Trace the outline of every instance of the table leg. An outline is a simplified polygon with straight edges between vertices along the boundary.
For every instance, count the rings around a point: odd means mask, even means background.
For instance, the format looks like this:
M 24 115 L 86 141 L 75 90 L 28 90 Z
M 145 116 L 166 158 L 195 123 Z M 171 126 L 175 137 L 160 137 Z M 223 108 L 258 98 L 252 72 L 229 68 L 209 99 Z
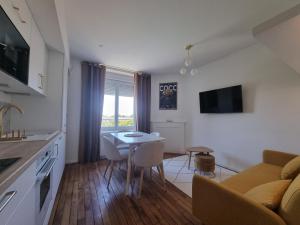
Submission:
M 127 174 L 126 186 L 125 193 L 127 195 L 129 195 L 129 188 L 131 176 L 131 162 L 132 148 L 130 148 L 129 151 L 128 155 L 128 159 Z
M 192 156 L 192 152 L 189 152 L 189 158 L 188 169 L 190 169 L 191 158 Z
M 164 166 L 162 162 L 159 166 L 160 168 L 161 177 L 163 182 L 164 189 L 166 190 L 166 184 L 164 170 Z

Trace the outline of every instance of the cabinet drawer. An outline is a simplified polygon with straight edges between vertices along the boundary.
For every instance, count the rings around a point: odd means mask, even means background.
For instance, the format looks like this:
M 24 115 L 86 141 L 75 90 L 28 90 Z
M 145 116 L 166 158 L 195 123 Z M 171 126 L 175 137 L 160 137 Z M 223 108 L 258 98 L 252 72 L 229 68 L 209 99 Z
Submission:
M 28 191 L 30 191 L 35 184 L 35 170 L 36 166 L 34 162 L 30 167 L 25 170 L 9 188 L 0 195 L 0 201 L 4 198 L 10 193 L 15 193 L 0 213 L 0 218 L 1 224 L 6 224 L 7 222 L 14 213 L 18 206 L 26 195 Z

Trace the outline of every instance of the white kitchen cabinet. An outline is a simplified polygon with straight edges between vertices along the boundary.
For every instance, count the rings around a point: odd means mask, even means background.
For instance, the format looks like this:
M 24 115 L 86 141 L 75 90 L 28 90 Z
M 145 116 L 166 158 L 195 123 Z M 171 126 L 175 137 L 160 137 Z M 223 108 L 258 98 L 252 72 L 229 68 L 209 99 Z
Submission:
M 28 76 L 28 86 L 33 90 L 27 91 L 22 87 L 23 83 L 20 88 L 19 81 L 12 79 L 15 82 L 9 83 L 9 89 L 4 91 L 15 92 L 29 93 L 31 94 L 37 92 L 42 95 L 46 95 L 47 79 L 47 71 L 48 51 L 46 45 L 38 28 L 33 18 L 25 0 L 0 0 L 0 4 L 12 22 L 16 27 L 27 43 L 30 47 L 29 69 Z
M 56 196 L 59 185 L 62 177 L 65 165 L 65 134 L 61 134 L 55 141 L 55 152 L 57 155 L 56 163 L 55 164 L 53 168 L 53 196 Z
M 36 217 L 35 211 L 36 212 L 35 208 L 36 204 L 35 202 L 36 200 L 35 189 L 33 186 L 29 192 L 28 192 L 23 200 L 17 207 L 13 214 L 13 215 L 6 225 L 35 225 Z
M 7 225 L 32 224 L 30 223 L 12 223 L 9 221 L 16 221 L 17 217 L 21 217 L 20 220 L 32 220 L 32 214 L 35 214 L 35 204 L 27 206 L 27 203 L 30 204 L 35 201 L 34 193 L 35 178 L 36 180 L 35 171 L 36 165 L 34 162 L 30 167 L 25 170 L 17 179 L 14 183 L 9 186 L 6 191 L 5 191 L 0 195 L 0 199 L 1 203 L 5 202 L 5 197 L 10 195 L 10 193 L 14 193 L 3 209 L 0 213 L 0 217 L 1 225 Z M 26 214 L 23 213 L 23 209 L 25 212 L 26 207 Z M 28 215 L 31 218 L 27 218 L 27 213 Z M 18 207 L 23 206 L 24 207 Z
M 31 42 L 31 28 L 32 18 L 31 13 L 29 9 L 25 0 L 0 0 L 1 5 L 4 10 L 10 19 L 21 34 L 29 46 Z
M 30 47 L 29 73 L 28 86 L 32 88 L 40 93 L 45 95 L 46 93 L 47 79 L 46 73 L 47 69 L 47 55 L 48 55 L 46 46 L 44 41 L 39 31 L 37 26 L 33 20 L 32 25 L 31 37 L 32 43 Z

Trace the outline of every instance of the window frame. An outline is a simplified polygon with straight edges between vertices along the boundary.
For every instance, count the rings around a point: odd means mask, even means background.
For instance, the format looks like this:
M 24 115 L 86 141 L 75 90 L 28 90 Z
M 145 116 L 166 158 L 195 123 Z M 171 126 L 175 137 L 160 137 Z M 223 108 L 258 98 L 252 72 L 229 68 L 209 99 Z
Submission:
M 102 121 L 101 124 L 101 131 L 104 132 L 123 131 L 136 131 L 136 116 L 134 108 L 133 111 L 133 117 L 134 125 L 132 126 L 119 126 L 118 121 L 119 123 L 119 96 L 120 98 L 119 91 L 119 86 L 116 86 L 114 91 L 115 95 L 114 94 L 115 100 L 115 107 L 114 114 L 115 112 L 114 119 L 114 127 L 106 127 L 102 126 Z M 106 79 L 110 80 L 114 80 L 132 85 L 134 88 L 134 86 L 133 82 L 122 80 L 121 80 L 108 77 Z M 135 106 L 135 101 L 134 104 Z M 104 94 L 105 96 L 105 93 Z M 134 99 L 134 96 L 133 97 Z M 103 114 L 102 115 L 103 117 Z

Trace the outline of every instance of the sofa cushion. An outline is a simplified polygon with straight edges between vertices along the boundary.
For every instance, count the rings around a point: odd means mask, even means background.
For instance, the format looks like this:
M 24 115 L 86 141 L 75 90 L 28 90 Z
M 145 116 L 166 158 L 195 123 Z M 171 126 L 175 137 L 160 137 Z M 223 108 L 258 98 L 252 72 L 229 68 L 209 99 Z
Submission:
M 241 193 L 245 193 L 251 189 L 259 185 L 278 180 L 280 180 L 282 167 L 265 163 L 261 163 L 246 170 L 220 183 L 223 185 L 231 189 Z
M 299 225 L 300 217 L 300 175 L 298 175 L 292 182 L 286 191 L 282 199 L 279 210 L 279 215 L 290 225 Z
M 283 168 L 281 174 L 281 179 L 294 179 L 300 172 L 300 156 L 298 156 L 287 163 Z
M 264 184 L 258 186 L 253 188 L 247 192 L 246 191 L 245 196 L 263 205 L 272 210 L 276 210 L 280 205 L 282 198 L 284 194 L 291 182 L 291 180 L 277 180 L 279 181 L 275 181 Z

